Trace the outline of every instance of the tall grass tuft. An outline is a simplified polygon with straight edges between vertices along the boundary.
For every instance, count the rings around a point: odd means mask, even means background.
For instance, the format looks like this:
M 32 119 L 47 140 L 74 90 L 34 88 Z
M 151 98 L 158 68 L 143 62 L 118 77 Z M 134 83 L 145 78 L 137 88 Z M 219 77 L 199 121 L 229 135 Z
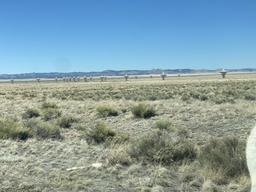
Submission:
M 31 137 L 32 137 L 32 135 L 29 129 L 26 128 L 22 125 L 10 119 L 2 118 L 0 118 L 0 139 L 10 139 L 25 140 Z
M 170 121 L 166 119 L 161 119 L 157 121 L 156 120 L 155 126 L 157 129 L 162 130 L 166 130 L 174 132 L 175 132 L 178 130 L 174 127 L 173 127 Z
M 190 161 L 194 160 L 197 156 L 197 151 L 193 143 L 188 141 L 184 141 L 184 139 L 177 138 L 175 139 L 165 131 L 156 130 L 149 134 L 143 136 L 137 139 L 131 143 L 129 150 L 130 155 L 134 158 L 139 160 L 152 162 L 164 164 L 168 165 L 173 162 L 184 161 L 182 160 Z
M 62 137 L 60 133 L 60 131 L 58 127 L 54 125 L 47 122 L 44 122 L 40 120 L 36 119 L 32 119 L 26 124 L 29 129 L 31 129 L 32 134 L 37 138 L 42 139 L 61 139 Z
M 52 102 L 44 102 L 41 107 L 43 108 L 41 109 L 50 109 L 48 108 L 54 109 L 58 108 L 57 104 Z
M 132 112 L 134 116 L 134 117 L 139 118 L 143 118 L 147 119 L 152 117 L 156 115 L 156 111 L 153 106 L 148 105 L 148 104 L 141 103 L 133 107 L 132 108 Z
M 228 182 L 228 179 L 238 177 L 244 175 L 248 175 L 248 171 L 246 162 L 245 147 L 246 146 L 245 142 L 241 141 L 236 137 L 232 136 L 228 136 L 230 137 L 226 137 L 219 139 L 213 139 L 201 149 L 199 160 L 201 164 L 206 170 L 206 172 L 218 175 L 217 182 L 222 183 Z
M 71 124 L 78 122 L 78 119 L 75 118 L 70 116 L 65 116 L 61 118 L 60 118 L 58 122 L 59 126 L 62 128 L 69 128 L 73 125 Z
M 107 140 L 112 138 L 116 135 L 115 131 L 108 127 L 105 123 L 101 122 L 100 122 L 96 124 L 96 126 L 89 131 L 88 130 L 87 137 L 89 142 L 91 142 L 93 141 L 97 143 L 101 143 L 107 141 Z
M 31 109 L 27 109 L 22 115 L 23 120 L 24 119 L 28 119 L 35 118 L 40 116 L 40 114 L 39 110 L 30 108 Z
M 59 109 L 51 108 L 46 108 L 48 109 L 44 109 L 43 112 L 43 119 L 46 121 L 48 121 L 59 118 L 62 114 L 61 111 L 57 110 Z
M 107 105 L 99 105 L 99 107 L 98 105 L 96 109 L 98 113 L 101 117 L 115 116 L 118 116 L 118 112 L 113 106 Z

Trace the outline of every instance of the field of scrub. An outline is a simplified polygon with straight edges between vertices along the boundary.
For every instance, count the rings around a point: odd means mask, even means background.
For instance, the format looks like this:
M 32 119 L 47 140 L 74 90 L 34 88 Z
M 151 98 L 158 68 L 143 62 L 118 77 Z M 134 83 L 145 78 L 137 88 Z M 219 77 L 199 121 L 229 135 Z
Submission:
M 16 192 L 31 191 L 46 192 L 51 191 L 62 192 L 79 191 L 106 192 L 111 191 L 138 192 L 143 191 L 162 192 L 200 192 L 245 192 L 250 191 L 250 179 L 246 164 L 245 149 L 246 140 L 256 121 L 256 76 L 250 75 L 234 75 L 224 80 L 217 77 L 185 77 L 167 78 L 164 82 L 160 78 L 99 82 L 30 82 L 0 83 L 0 191 Z

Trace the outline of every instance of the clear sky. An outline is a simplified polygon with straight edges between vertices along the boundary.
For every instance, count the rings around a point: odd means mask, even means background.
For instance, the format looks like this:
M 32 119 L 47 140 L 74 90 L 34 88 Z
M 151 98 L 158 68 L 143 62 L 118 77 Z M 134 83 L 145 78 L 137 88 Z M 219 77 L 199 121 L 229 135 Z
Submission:
M 211 69 L 222 68 L 245 68 L 249 67 L 256 68 L 256 0 L 250 0 L 0 0 L 0 73 L 46 72 L 55 71 L 61 72 L 78 71 L 99 71 L 109 69 L 117 70 L 124 69 L 146 69 L 161 68 L 165 69 L 184 68 L 207 68 Z

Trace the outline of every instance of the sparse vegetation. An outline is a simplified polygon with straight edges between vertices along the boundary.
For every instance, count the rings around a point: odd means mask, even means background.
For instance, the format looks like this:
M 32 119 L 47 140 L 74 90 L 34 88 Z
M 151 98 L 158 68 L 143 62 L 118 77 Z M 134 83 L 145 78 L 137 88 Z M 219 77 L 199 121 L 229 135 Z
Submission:
M 246 167 L 245 150 L 245 142 L 249 132 L 256 122 L 256 103 L 254 98 L 256 84 L 256 80 L 240 80 L 240 78 L 229 80 L 231 74 L 224 81 L 219 76 L 219 81 L 215 81 L 212 77 L 204 81 L 205 77 L 171 77 L 162 81 L 159 75 L 145 80 L 141 77 L 137 79 L 131 76 L 127 82 L 122 78 L 118 80 L 109 78 L 107 82 L 94 78 L 92 80 L 68 83 L 59 81 L 53 83 L 41 81 L 39 85 L 36 81 L 29 83 L 22 83 L 17 80 L 10 86 L 0 82 L 0 115 L 0 131 L 1 165 L 0 176 L 1 182 L 0 191 L 85 191 L 89 189 L 96 191 L 122 191 L 126 190 L 137 191 L 214 191 L 241 192 L 250 191 L 250 178 Z M 233 134 L 235 137 L 226 137 Z
M 100 89 L 94 88 L 93 89 L 85 87 L 73 87 L 66 90 L 47 90 L 50 98 L 64 100 L 74 100 L 83 101 L 89 99 L 97 101 L 102 101 L 111 99 L 116 100 L 123 98 L 127 100 L 140 101 L 165 100 L 171 99 L 194 100 L 204 101 L 205 102 L 210 101 L 214 103 L 234 103 L 237 99 L 246 100 L 248 99 L 248 95 L 256 95 L 256 91 L 254 89 L 255 81 L 251 80 L 244 82 L 240 81 L 236 81 L 226 82 L 227 81 L 219 82 L 214 81 L 206 82 L 199 82 L 191 83 L 187 81 L 183 84 L 173 82 L 175 83 L 161 84 L 157 83 L 147 84 L 138 84 L 138 83 L 121 86 L 117 86 L 110 89 L 108 85 L 101 85 Z M 28 92 L 17 93 L 28 97 Z M 48 102 L 46 102 L 47 107 Z

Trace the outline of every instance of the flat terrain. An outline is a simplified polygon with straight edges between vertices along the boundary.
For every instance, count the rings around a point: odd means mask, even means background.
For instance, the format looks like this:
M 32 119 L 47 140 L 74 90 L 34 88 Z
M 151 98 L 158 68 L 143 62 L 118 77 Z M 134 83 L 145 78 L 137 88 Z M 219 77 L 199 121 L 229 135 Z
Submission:
M 105 82 L 94 81 L 82 82 L 49 82 L 4 82 L 0 84 L 0 129 L 16 126 L 27 131 L 22 137 L 5 131 L 0 141 L 0 191 L 46 191 L 59 191 L 63 192 L 78 191 L 128 191 L 152 191 L 156 192 L 165 191 L 200 191 L 209 192 L 228 191 L 245 192 L 250 190 L 250 180 L 247 170 L 242 165 L 244 161 L 244 143 L 256 122 L 256 74 L 231 74 L 225 79 L 221 79 L 219 75 L 169 77 L 164 81 L 157 77 L 123 80 L 125 79 L 109 79 Z M 227 164 L 238 163 L 225 173 L 221 164 Z M 217 147 L 221 143 L 228 149 L 230 140 L 232 143 L 232 155 L 221 146 Z M 207 159 L 205 155 L 222 156 L 216 160 Z M 235 142 L 241 143 L 241 147 L 233 148 Z

